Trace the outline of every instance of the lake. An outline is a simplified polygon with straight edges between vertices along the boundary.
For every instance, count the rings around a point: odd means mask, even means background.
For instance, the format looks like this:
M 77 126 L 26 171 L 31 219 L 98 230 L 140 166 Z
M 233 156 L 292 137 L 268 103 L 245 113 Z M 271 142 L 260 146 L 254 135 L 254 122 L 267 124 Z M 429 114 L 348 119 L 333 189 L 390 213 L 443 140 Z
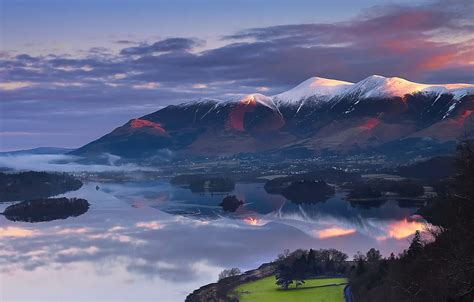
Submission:
M 286 200 L 283 196 L 267 194 L 262 183 L 246 184 L 238 182 L 233 194 L 246 203 L 234 213 L 224 213 L 218 205 L 226 194 L 193 193 L 187 189 L 173 186 L 165 181 L 138 181 L 121 183 L 87 183 L 78 191 L 66 193 L 60 196 L 86 198 L 91 204 L 89 211 L 78 217 L 39 223 L 12 222 L 0 215 L 0 301 L 183 301 L 189 293 L 203 285 L 217 281 L 218 273 L 226 268 L 237 267 L 245 271 L 275 259 L 284 249 L 309 248 L 337 248 L 352 257 L 357 251 L 365 252 L 373 246 L 386 255 L 400 252 L 408 246 L 410 237 L 418 229 L 423 228 L 423 222 L 412 218 L 416 208 L 400 207 L 397 201 L 389 201 L 375 208 L 361 208 L 343 200 L 345 193 L 341 191 L 324 203 L 298 205 Z M 0 204 L 1 212 L 9 204 Z

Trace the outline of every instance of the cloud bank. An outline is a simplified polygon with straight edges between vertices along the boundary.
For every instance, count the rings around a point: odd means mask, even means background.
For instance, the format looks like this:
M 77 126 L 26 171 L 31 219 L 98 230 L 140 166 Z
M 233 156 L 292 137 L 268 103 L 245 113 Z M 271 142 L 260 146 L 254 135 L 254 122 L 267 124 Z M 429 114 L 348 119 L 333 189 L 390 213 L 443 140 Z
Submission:
M 26 53 L 16 54 L 2 53 L 0 60 L 0 97 L 2 101 L 2 132 L 39 133 L 44 135 L 26 136 L 9 136 L 0 140 L 0 147 L 4 150 L 42 145 L 53 145 L 75 147 L 94 139 L 131 118 L 157 110 L 163 106 L 191 99 L 210 97 L 224 99 L 261 90 L 270 95 L 283 91 L 312 76 L 319 76 L 351 81 L 358 81 L 371 74 L 403 77 L 413 81 L 429 83 L 473 82 L 474 44 L 474 23 L 471 15 L 472 5 L 471 1 L 460 0 L 448 2 L 437 2 L 416 6 L 384 6 L 372 8 L 345 22 L 297 24 L 246 29 L 221 38 L 222 46 L 207 49 L 204 41 L 198 38 L 172 37 L 150 43 L 142 43 L 138 41 L 118 40 L 116 44 L 122 47 L 118 52 L 98 46 L 80 54 L 33 56 Z

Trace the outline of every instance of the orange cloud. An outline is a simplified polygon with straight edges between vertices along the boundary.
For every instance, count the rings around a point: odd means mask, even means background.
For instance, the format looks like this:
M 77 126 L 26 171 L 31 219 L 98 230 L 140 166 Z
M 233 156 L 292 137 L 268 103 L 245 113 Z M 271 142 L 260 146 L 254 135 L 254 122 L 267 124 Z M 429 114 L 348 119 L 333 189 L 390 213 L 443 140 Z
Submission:
M 415 221 L 409 221 L 406 219 L 394 222 L 388 225 L 387 230 L 387 235 L 383 236 L 377 237 L 377 240 L 385 240 L 391 238 L 397 239 L 398 240 L 406 238 L 414 234 L 417 230 L 422 232 L 425 228 L 425 224 L 423 222 Z
M 253 217 L 248 217 L 243 220 L 246 224 L 257 226 L 263 225 L 265 222 L 263 220 Z
M 4 238 L 9 237 L 17 238 L 32 237 L 36 235 L 38 233 L 35 231 L 24 228 L 16 227 L 3 227 L 1 228 L 0 229 L 0 238 Z
M 430 57 L 425 60 L 420 66 L 421 69 L 428 70 L 438 69 L 443 68 L 449 65 L 454 61 L 456 55 L 453 53 L 445 53 L 447 54 L 443 54 Z
M 140 228 L 148 229 L 152 230 L 156 230 L 164 228 L 164 225 L 157 221 L 149 221 L 147 222 L 142 222 L 136 223 L 136 226 Z
M 0 82 L 0 90 L 15 90 L 32 86 L 34 85 L 34 83 L 25 81 L 17 81 L 13 82 Z
M 419 47 L 420 46 L 416 44 L 422 42 L 420 41 L 415 41 L 399 39 L 391 39 L 393 40 L 382 41 L 381 43 L 381 47 L 385 49 L 387 51 L 395 53 L 403 53 L 415 48 Z
M 350 235 L 355 233 L 357 231 L 354 229 L 347 229 L 339 227 L 332 227 L 323 230 L 317 231 L 315 231 L 316 235 L 321 239 L 322 239 L 345 236 Z
M 62 235 L 79 234 L 83 234 L 89 232 L 90 230 L 90 229 L 85 227 L 83 228 L 68 228 L 62 229 L 57 232 L 58 235 Z

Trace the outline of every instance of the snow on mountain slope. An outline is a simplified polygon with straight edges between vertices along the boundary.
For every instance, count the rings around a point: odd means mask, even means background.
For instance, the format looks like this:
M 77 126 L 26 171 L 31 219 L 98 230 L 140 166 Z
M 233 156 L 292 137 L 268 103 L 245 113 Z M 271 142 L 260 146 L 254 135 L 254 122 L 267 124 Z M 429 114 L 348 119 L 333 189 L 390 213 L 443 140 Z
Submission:
M 74 151 L 75 155 L 90 155 L 108 153 L 128 158 L 155 158 L 158 150 L 170 151 L 177 156 L 201 155 L 206 156 L 262 152 L 266 150 L 278 150 L 286 154 L 305 152 L 358 151 L 367 148 L 381 148 L 382 153 L 396 145 L 418 152 L 419 145 L 402 142 L 405 138 L 427 138 L 431 143 L 422 146 L 432 146 L 445 150 L 443 146 L 435 146 L 440 142 L 454 141 L 468 129 L 472 129 L 472 118 L 474 114 L 474 84 L 462 84 L 431 85 L 414 83 L 400 78 L 387 78 L 379 76 L 371 76 L 355 84 L 322 78 L 311 78 L 291 90 L 272 97 L 257 93 L 247 95 L 235 94 L 235 98 L 228 100 L 203 99 L 178 105 L 170 105 L 150 114 L 130 121 L 98 139 Z M 398 99 L 408 94 L 415 94 L 410 97 Z
M 273 110 L 278 111 L 278 109 L 271 98 L 259 93 L 254 93 L 256 94 L 250 94 L 241 99 L 240 102 L 246 105 L 253 105 L 257 103 L 258 103 L 267 107 Z
M 340 100 L 346 98 L 353 99 L 354 104 L 358 104 L 361 100 L 371 98 L 379 98 L 402 97 L 408 94 L 420 93 L 433 95 L 437 101 L 436 96 L 440 96 L 443 94 L 453 94 L 455 103 L 465 96 L 474 94 L 474 84 L 422 84 L 413 82 L 397 77 L 388 78 L 377 75 L 372 75 L 356 83 L 317 77 L 313 77 L 306 80 L 292 89 L 270 97 L 259 93 L 251 94 L 231 100 L 226 101 L 214 100 L 202 100 L 185 103 L 181 106 L 215 103 L 215 107 L 211 109 L 218 109 L 221 104 L 236 103 L 240 105 L 252 105 L 261 104 L 279 113 L 279 105 L 291 106 L 296 104 L 300 108 L 309 101 L 322 104 L 328 102 L 336 103 Z
M 269 108 L 270 109 L 276 112 L 280 115 L 282 115 L 281 114 L 278 107 L 275 103 L 272 98 L 259 93 L 253 93 L 255 94 L 251 94 L 247 95 L 243 98 L 238 101 L 239 105 L 248 106 L 255 106 L 257 103 Z
M 453 94 L 455 99 L 459 99 L 466 95 L 474 94 L 474 84 L 422 84 L 413 82 L 397 77 L 388 78 L 378 75 L 374 75 L 366 78 L 359 82 L 355 83 L 316 77 L 311 78 L 303 82 L 294 88 L 279 94 L 272 96 L 274 100 L 286 103 L 293 103 L 314 96 L 318 99 L 328 101 L 334 98 L 340 98 L 350 96 L 362 99 L 368 98 L 401 97 L 407 94 L 420 93 L 441 94 L 448 93 Z
M 342 81 L 317 77 L 313 77 L 306 80 L 294 88 L 280 94 L 273 96 L 274 99 L 289 102 L 294 102 L 313 96 L 329 99 L 341 93 L 352 86 L 353 83 Z
M 373 75 L 351 86 L 349 89 L 345 90 L 341 96 L 356 96 L 360 98 L 375 98 L 392 97 L 397 96 L 402 97 L 407 94 L 411 94 L 419 92 L 424 93 L 430 93 L 437 94 L 450 93 L 454 95 L 457 100 L 465 95 L 474 93 L 474 84 L 422 84 L 408 81 L 404 79 L 396 77 L 388 78 L 381 76 Z

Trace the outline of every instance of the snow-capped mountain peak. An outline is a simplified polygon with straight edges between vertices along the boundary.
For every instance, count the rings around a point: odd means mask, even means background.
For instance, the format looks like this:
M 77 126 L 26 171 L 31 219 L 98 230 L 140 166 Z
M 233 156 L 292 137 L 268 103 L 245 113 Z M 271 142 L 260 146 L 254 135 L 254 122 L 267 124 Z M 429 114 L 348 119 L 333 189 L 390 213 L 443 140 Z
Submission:
M 319 154 L 326 152 L 342 152 L 368 150 L 387 150 L 399 145 L 411 151 L 418 151 L 420 145 L 412 143 L 412 139 L 429 139 L 429 152 L 447 142 L 455 141 L 458 137 L 472 129 L 474 122 L 474 84 L 458 84 L 434 85 L 414 83 L 400 78 L 390 78 L 374 75 L 354 84 L 346 82 L 315 77 L 307 80 L 291 90 L 272 97 L 258 93 L 246 95 L 235 94 L 229 100 L 217 100 L 203 99 L 181 105 L 171 105 L 145 116 L 134 119 L 97 140 L 73 152 L 77 155 L 108 153 L 127 158 L 152 158 L 157 156 L 157 150 L 165 150 L 177 155 L 223 156 L 264 152 L 268 150 L 279 152 L 285 157 L 293 154 Z
M 448 93 L 453 94 L 455 99 L 459 99 L 466 95 L 474 94 L 474 84 L 422 84 L 413 82 L 397 77 L 385 77 L 378 75 L 372 75 L 356 83 L 342 81 L 316 77 L 311 78 L 303 82 L 294 88 L 274 96 L 273 99 L 282 102 L 288 103 L 295 102 L 312 97 L 316 97 L 316 99 L 328 101 L 334 98 L 338 99 L 349 96 L 363 99 L 368 98 L 402 97 L 408 94 L 418 93 L 441 94 Z
M 382 76 L 376 75 L 372 75 L 353 85 L 350 89 L 346 91 L 346 94 L 356 95 L 363 98 L 389 97 L 398 96 L 403 96 L 406 94 L 422 91 L 430 86 L 430 85 L 411 82 L 401 78 L 395 77 L 387 78 Z
M 274 96 L 274 99 L 287 102 L 298 101 L 312 96 L 330 98 L 341 93 L 353 85 L 353 83 L 342 81 L 318 77 L 313 77 L 306 80 L 297 86 L 289 90 Z
M 279 106 L 291 106 L 296 103 L 300 108 L 306 104 L 314 104 L 318 106 L 327 103 L 335 104 L 344 99 L 351 99 L 354 103 L 358 103 L 364 99 L 403 97 L 408 94 L 422 93 L 437 96 L 444 94 L 449 94 L 453 95 L 453 100 L 457 101 L 465 96 L 474 94 L 474 84 L 466 84 L 462 83 L 454 84 L 422 84 L 413 82 L 397 77 L 386 77 L 378 75 L 372 75 L 356 83 L 337 80 L 319 77 L 313 77 L 306 80 L 295 87 L 289 90 L 273 96 L 266 96 L 260 93 L 249 94 L 243 97 L 234 98 L 224 101 L 213 99 L 206 99 L 184 103 L 180 106 L 189 106 L 197 103 L 212 103 L 217 107 L 223 103 L 239 103 L 245 105 L 254 105 L 259 104 L 267 107 L 275 111 L 279 111 Z

